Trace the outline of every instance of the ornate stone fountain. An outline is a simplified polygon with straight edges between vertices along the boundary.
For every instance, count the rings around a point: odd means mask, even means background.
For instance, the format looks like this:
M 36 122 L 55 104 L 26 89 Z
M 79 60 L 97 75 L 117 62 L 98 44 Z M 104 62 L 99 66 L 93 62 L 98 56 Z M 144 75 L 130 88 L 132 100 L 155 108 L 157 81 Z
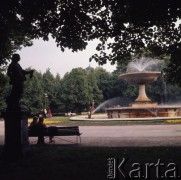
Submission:
M 106 109 L 108 117 L 109 118 L 134 118 L 155 117 L 171 117 L 180 116 L 181 114 L 181 107 L 179 106 L 162 105 L 158 105 L 157 102 L 154 102 L 147 97 L 145 89 L 145 85 L 149 83 L 151 83 L 157 80 L 157 79 L 161 74 L 161 72 L 157 70 L 161 61 L 143 57 L 140 58 L 128 64 L 127 71 L 125 74 L 122 74 L 118 77 L 127 81 L 132 84 L 135 84 L 139 85 L 139 93 L 137 99 L 127 107 L 112 108 L 108 108 Z
M 140 107 L 144 106 L 149 107 L 154 107 L 158 104 L 157 103 L 152 101 L 147 97 L 145 89 L 145 84 L 151 83 L 157 80 L 157 79 L 161 74 L 161 72 L 154 72 L 148 71 L 146 72 L 135 72 L 123 74 L 119 76 L 120 78 L 125 80 L 132 84 L 138 84 L 139 86 L 139 94 L 136 100 L 130 105 L 133 107 Z

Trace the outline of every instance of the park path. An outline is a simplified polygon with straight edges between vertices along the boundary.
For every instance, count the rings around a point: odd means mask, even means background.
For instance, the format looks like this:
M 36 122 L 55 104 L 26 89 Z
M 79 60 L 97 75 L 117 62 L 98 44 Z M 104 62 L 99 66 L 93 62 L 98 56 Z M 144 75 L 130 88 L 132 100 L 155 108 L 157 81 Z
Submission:
M 177 124 L 171 125 L 172 124 L 168 125 L 139 125 L 117 126 L 94 126 L 80 127 L 80 131 L 83 133 L 82 138 L 82 144 L 87 146 L 91 145 L 98 146 L 121 147 L 126 146 L 137 146 L 141 147 L 150 146 L 181 146 L 181 124 Z
M 129 147 L 136 146 L 142 147 L 149 146 L 181 146 L 181 124 L 169 124 L 167 125 L 135 125 L 113 126 L 80 126 L 80 131 L 82 134 L 81 138 L 82 142 L 81 142 L 80 146 L 99 146 L 116 147 L 131 146 Z M 75 137 L 63 137 L 59 138 L 56 138 L 56 144 L 71 144 L 71 142 L 77 142 L 75 141 Z M 4 122 L 0 120 L 0 145 L 4 144 Z M 34 139 L 29 142 L 35 143 L 37 139 Z M 67 141 L 72 141 L 70 142 Z

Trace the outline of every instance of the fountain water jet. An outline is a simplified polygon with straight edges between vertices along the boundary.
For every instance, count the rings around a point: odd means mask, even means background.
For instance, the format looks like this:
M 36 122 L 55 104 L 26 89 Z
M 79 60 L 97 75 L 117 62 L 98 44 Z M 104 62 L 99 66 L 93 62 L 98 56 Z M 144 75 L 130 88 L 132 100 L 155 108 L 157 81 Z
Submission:
M 122 104 L 127 105 L 129 105 L 130 101 L 131 102 L 130 98 L 126 97 L 116 97 L 109 99 L 105 101 L 98 106 L 96 107 L 92 113 L 93 114 L 97 112 L 103 111 L 104 113 L 105 111 L 108 107 L 119 107 L 124 105 Z

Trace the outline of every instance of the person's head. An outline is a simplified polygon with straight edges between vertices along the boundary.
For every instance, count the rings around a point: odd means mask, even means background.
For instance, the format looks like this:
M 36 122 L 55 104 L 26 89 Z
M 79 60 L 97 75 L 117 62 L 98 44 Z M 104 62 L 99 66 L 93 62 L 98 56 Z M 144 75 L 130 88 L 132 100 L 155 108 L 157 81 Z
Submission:
M 38 118 L 39 117 L 35 116 L 33 118 L 33 123 L 37 123 L 38 122 Z
M 39 117 L 39 122 L 42 123 L 43 123 L 44 119 L 43 117 Z
M 12 58 L 12 62 L 16 62 L 20 61 L 20 55 L 18 54 L 13 54 Z

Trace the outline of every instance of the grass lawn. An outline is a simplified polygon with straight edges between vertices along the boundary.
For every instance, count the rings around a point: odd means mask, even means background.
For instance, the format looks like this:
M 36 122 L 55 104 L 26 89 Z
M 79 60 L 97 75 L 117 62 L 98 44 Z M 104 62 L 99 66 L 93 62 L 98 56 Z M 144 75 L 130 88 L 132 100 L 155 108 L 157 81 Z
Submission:
M 8 163 L 0 162 L 0 180 L 90 180 L 102 180 L 107 179 L 108 171 L 108 158 L 114 158 L 118 161 L 116 167 L 122 162 L 123 158 L 128 159 L 124 166 L 125 173 L 129 173 L 132 168 L 133 163 L 139 163 L 142 170 L 141 175 L 145 177 L 145 164 L 147 163 L 151 164 L 152 162 L 154 165 L 152 169 L 150 169 L 151 174 L 150 177 L 152 179 L 156 179 L 156 170 L 155 165 L 158 164 L 160 158 L 160 163 L 165 164 L 161 168 L 161 175 L 165 175 L 166 170 L 173 169 L 173 163 L 175 164 L 176 170 L 179 175 L 181 175 L 181 147 L 149 147 L 145 148 L 127 147 L 116 148 L 102 147 L 94 147 L 68 146 L 59 146 L 53 145 L 51 146 L 32 146 L 32 153 L 29 155 L 30 156 L 19 162 L 13 163 Z M 125 179 L 117 168 L 117 179 Z M 167 174 L 170 178 L 174 173 L 173 171 Z M 135 176 L 138 174 L 136 173 L 131 175 Z M 1 145 L 0 150 L 3 150 Z M 170 166 L 169 163 L 172 163 Z
M 62 116 L 60 117 L 56 117 L 46 118 L 45 120 L 45 124 L 50 125 L 56 125 L 73 126 L 106 126 L 111 126 L 128 125 L 136 125 L 141 124 L 145 125 L 156 124 L 166 124 L 177 123 L 181 123 L 181 120 L 156 120 L 134 121 L 90 121 L 71 121 L 69 117 L 66 117 Z M 29 122 L 33 121 L 32 120 L 30 117 Z

